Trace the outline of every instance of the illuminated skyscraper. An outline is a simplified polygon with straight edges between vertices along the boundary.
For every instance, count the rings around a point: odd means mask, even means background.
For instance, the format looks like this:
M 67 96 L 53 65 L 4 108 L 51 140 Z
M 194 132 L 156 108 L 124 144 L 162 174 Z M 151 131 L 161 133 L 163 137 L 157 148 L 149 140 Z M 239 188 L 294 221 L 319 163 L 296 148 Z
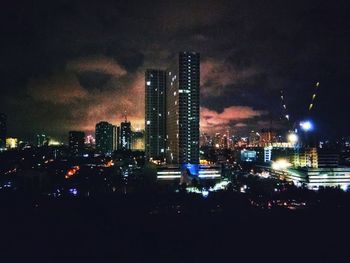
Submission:
M 0 149 L 6 147 L 6 143 L 7 129 L 7 118 L 5 114 L 1 113 L 0 114 Z
M 129 122 L 125 119 L 125 122 L 122 122 L 120 128 L 120 148 L 123 150 L 131 150 L 131 123 Z
M 145 149 L 146 159 L 149 160 L 150 158 L 159 160 L 163 160 L 165 156 L 166 128 L 166 71 L 152 69 L 148 69 L 145 73 Z
M 169 163 L 188 164 L 199 164 L 199 106 L 200 84 L 200 57 L 199 53 L 193 52 L 182 52 L 179 54 L 178 71 L 169 71 L 169 81 L 167 89 L 167 160 Z
M 78 155 L 83 151 L 84 147 L 85 137 L 85 133 L 81 131 L 70 131 L 69 134 L 69 148 L 71 153 L 75 155 Z
M 106 154 L 107 153 L 111 153 L 114 149 L 114 140 L 113 142 L 114 136 L 114 130 L 113 125 L 107 122 L 100 122 L 96 124 L 95 134 L 96 142 L 96 149 L 102 153 Z

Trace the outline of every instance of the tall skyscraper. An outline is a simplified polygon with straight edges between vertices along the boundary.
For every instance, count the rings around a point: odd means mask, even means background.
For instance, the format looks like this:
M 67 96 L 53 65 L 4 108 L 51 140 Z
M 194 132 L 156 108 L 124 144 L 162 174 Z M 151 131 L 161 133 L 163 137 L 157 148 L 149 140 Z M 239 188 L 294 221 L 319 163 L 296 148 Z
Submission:
M 179 99 L 178 76 L 177 77 L 176 66 L 174 70 L 169 71 L 168 75 L 167 94 L 168 94 L 167 99 L 167 109 L 166 132 L 166 151 L 167 163 L 172 164 L 179 164 L 179 102 L 178 104 Z
M 200 76 L 200 57 L 199 53 L 193 52 L 183 52 L 179 53 L 178 71 L 169 71 L 169 81 L 167 89 L 167 161 L 170 163 L 176 163 L 184 165 L 191 164 L 199 164 L 199 122 L 200 118 L 199 114 Z
M 106 154 L 107 153 L 111 153 L 114 149 L 114 145 L 113 141 L 114 135 L 114 126 L 111 124 L 107 122 L 103 121 L 96 124 L 95 134 L 96 142 L 96 149 L 102 153 Z
M 85 135 L 85 133 L 81 131 L 70 131 L 69 134 L 69 148 L 71 153 L 75 155 L 79 155 L 84 149 Z
M 166 71 L 162 70 L 152 69 L 148 69 L 145 73 L 145 148 L 146 160 L 153 159 L 160 160 L 164 160 L 165 157 L 166 141 Z
M 6 146 L 7 127 L 7 116 L 5 114 L 1 113 L 0 114 L 0 149 L 3 148 L 3 150 Z
M 113 125 L 113 151 L 116 151 L 118 148 L 118 127 L 115 125 Z
M 128 119 L 125 119 L 125 122 L 122 122 L 120 128 L 120 137 L 121 149 L 126 150 L 131 150 L 131 123 L 126 120 Z

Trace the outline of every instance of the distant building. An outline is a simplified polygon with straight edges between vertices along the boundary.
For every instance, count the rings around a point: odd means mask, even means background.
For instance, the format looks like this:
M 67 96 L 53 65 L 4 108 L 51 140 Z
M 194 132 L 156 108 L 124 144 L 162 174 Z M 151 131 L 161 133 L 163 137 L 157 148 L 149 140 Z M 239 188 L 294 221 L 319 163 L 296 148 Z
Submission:
M 80 131 L 70 131 L 69 134 L 69 148 L 71 153 L 75 155 L 79 155 L 84 150 L 85 134 L 84 132 Z
M 324 150 L 318 149 L 318 167 L 321 168 L 327 168 L 338 167 L 339 165 L 340 158 L 340 154 L 334 151 L 328 150 Z
M 203 146 L 211 146 L 211 140 L 210 136 L 204 133 L 203 132 L 200 136 L 200 144 L 201 148 Z
M 249 146 L 254 147 L 259 146 L 260 138 L 260 134 L 257 132 L 253 130 L 252 130 L 249 135 Z
M 242 151 L 241 149 L 240 156 L 240 160 L 243 162 L 255 162 L 257 159 L 257 152 L 254 150 L 249 150 L 243 149 Z
M 167 162 L 184 165 L 193 165 L 198 166 L 199 162 L 199 105 L 200 83 L 200 57 L 199 53 L 193 52 L 181 52 L 179 55 L 178 67 L 168 73 L 167 97 Z M 194 173 L 198 173 L 198 169 L 195 170 Z
M 0 114 L 0 149 L 2 149 L 6 147 L 6 143 L 7 129 L 7 116 L 5 114 L 1 113 Z
M 37 134 L 37 147 L 47 146 L 49 143 L 50 139 L 44 134 Z
M 154 159 L 155 160 L 163 160 L 165 156 L 166 142 L 166 85 L 167 77 L 166 71 L 162 70 L 154 69 L 148 69 L 145 73 L 145 150 L 146 160 Z
M 285 160 L 285 164 L 289 166 L 277 166 L 265 167 L 274 175 L 287 180 L 293 181 L 296 185 L 300 185 L 304 184 L 311 189 L 319 189 L 319 187 L 336 187 L 338 186 L 345 190 L 349 189 L 350 183 L 350 167 L 340 166 L 339 163 L 339 154 L 328 150 L 320 149 L 313 147 L 307 147 L 303 148 L 295 148 L 292 152 L 290 147 L 288 154 L 282 158 L 277 158 L 273 162 L 278 163 L 278 160 Z M 288 161 L 288 155 L 289 155 L 290 164 Z M 272 155 L 274 155 L 273 151 Z
M 142 131 L 136 131 L 132 132 L 132 150 L 137 151 L 141 151 L 145 150 L 145 133 Z
M 270 129 L 263 129 L 260 134 L 260 138 L 259 142 L 260 146 L 268 146 L 277 141 L 277 137 L 276 132 L 275 132 Z
M 296 149 L 292 155 L 291 156 L 291 164 L 295 167 L 303 167 L 318 168 L 318 153 L 317 148 L 299 148 L 301 149 Z
M 120 149 L 125 150 L 131 150 L 131 123 L 126 120 L 125 121 L 121 123 L 120 130 Z
M 168 165 L 169 166 L 161 166 L 157 168 L 157 180 L 160 181 L 176 181 L 181 182 L 182 179 L 184 179 L 184 172 L 188 173 L 187 172 L 187 170 L 183 171 L 180 167 Z M 221 166 L 199 165 L 197 177 L 203 180 L 219 180 L 223 177 L 221 177 L 222 173 Z M 190 174 L 186 174 L 186 177 L 191 176 L 193 176 Z
M 267 146 L 263 148 L 263 153 L 264 151 L 263 158 L 263 162 L 266 163 L 271 162 L 272 156 L 272 151 L 273 147 L 271 146 Z
M 96 149 L 102 153 L 106 154 L 109 153 L 113 152 L 115 145 L 114 141 L 115 137 L 114 132 L 115 129 L 113 125 L 107 122 L 103 121 L 96 124 L 95 134 L 96 142 Z

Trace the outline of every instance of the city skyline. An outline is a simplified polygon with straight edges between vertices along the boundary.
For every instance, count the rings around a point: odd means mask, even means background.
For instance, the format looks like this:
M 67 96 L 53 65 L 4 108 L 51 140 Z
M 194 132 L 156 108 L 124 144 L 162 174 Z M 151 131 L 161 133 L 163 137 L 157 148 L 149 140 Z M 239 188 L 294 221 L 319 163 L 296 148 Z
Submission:
M 204 0 L 199 7 L 192 3 L 185 6 L 180 3 L 160 3 L 151 8 L 132 3 L 127 5 L 103 1 L 97 5 L 94 1 L 67 3 L 56 2 L 49 6 L 40 1 L 35 7 L 17 1 L 6 5 L 3 9 L 2 23 L 8 26 L 1 29 L 4 37 L 2 44 L 3 59 L 0 82 L 2 93 L 0 111 L 8 115 L 8 133 L 14 137 L 35 139 L 35 134 L 44 132 L 62 140 L 69 130 L 81 130 L 92 134 L 96 123 L 103 120 L 113 123 L 121 119 L 127 109 L 129 120 L 141 129 L 144 124 L 144 72 L 146 68 L 168 68 L 181 50 L 194 50 L 202 54 L 201 83 L 201 128 L 203 132 L 211 131 L 215 132 L 230 129 L 232 133 L 245 133 L 252 129 L 268 128 L 272 119 L 274 127 L 284 127 L 279 120 L 283 112 L 279 99 L 280 89 L 285 90 L 286 102 L 294 119 L 304 118 L 316 81 L 321 83 L 313 114 L 320 133 L 331 136 L 350 134 L 350 125 L 344 121 L 349 108 L 344 95 L 348 83 L 347 50 L 347 34 L 337 34 L 349 26 L 347 18 L 348 3 L 341 2 L 336 5 L 314 1 L 289 4 L 282 4 L 277 1 L 266 6 L 257 1 L 239 2 L 223 1 L 219 3 Z
M 268 262 L 272 261 L 315 262 L 347 262 L 346 242 L 339 242 L 348 236 L 347 225 L 350 219 L 350 124 L 349 120 L 350 50 L 350 1 L 289 0 L 189 0 L 185 1 L 99 0 L 13 0 L 2 3 L 0 10 L 0 191 L 2 262 L 18 262 L 44 259 L 62 262 L 68 261 L 127 262 Z

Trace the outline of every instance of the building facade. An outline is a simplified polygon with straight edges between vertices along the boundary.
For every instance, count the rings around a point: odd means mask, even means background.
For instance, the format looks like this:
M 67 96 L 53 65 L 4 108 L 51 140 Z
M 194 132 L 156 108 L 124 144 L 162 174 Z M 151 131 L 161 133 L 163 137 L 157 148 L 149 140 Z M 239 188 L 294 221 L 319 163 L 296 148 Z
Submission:
M 121 123 L 120 130 L 120 149 L 125 150 L 131 150 L 131 141 L 132 143 L 131 136 L 132 136 L 131 131 L 131 123 L 126 120 L 125 121 Z
M 200 135 L 199 130 L 199 114 L 200 77 L 200 57 L 199 53 L 193 52 L 180 52 L 179 57 L 178 66 L 177 70 L 169 72 L 169 84 L 167 88 L 167 103 L 167 159 L 169 163 L 187 164 L 191 164 L 195 165 L 199 164 L 199 139 Z
M 191 52 L 183 52 L 179 54 L 179 122 L 179 160 L 181 164 L 199 164 L 199 116 L 200 74 L 200 58 L 199 53 Z
M 166 90 L 167 76 L 166 71 L 162 70 L 154 69 L 148 69 L 145 73 L 145 150 L 146 160 L 154 159 L 155 160 L 164 160 L 165 156 L 166 142 Z
M 167 106 L 166 119 L 167 117 L 166 124 L 166 156 L 168 164 L 179 164 L 179 108 L 178 104 L 179 98 L 178 77 L 175 69 L 168 72 L 167 91 Z
M 103 121 L 96 124 L 95 132 L 96 144 L 96 149 L 100 152 L 105 154 L 110 153 L 114 150 L 114 145 L 113 141 L 114 137 L 114 130 L 115 130 L 113 125 L 107 122 Z
M 85 133 L 81 131 L 70 131 L 69 134 L 69 148 L 70 152 L 74 155 L 79 155 L 84 149 L 85 137 Z

